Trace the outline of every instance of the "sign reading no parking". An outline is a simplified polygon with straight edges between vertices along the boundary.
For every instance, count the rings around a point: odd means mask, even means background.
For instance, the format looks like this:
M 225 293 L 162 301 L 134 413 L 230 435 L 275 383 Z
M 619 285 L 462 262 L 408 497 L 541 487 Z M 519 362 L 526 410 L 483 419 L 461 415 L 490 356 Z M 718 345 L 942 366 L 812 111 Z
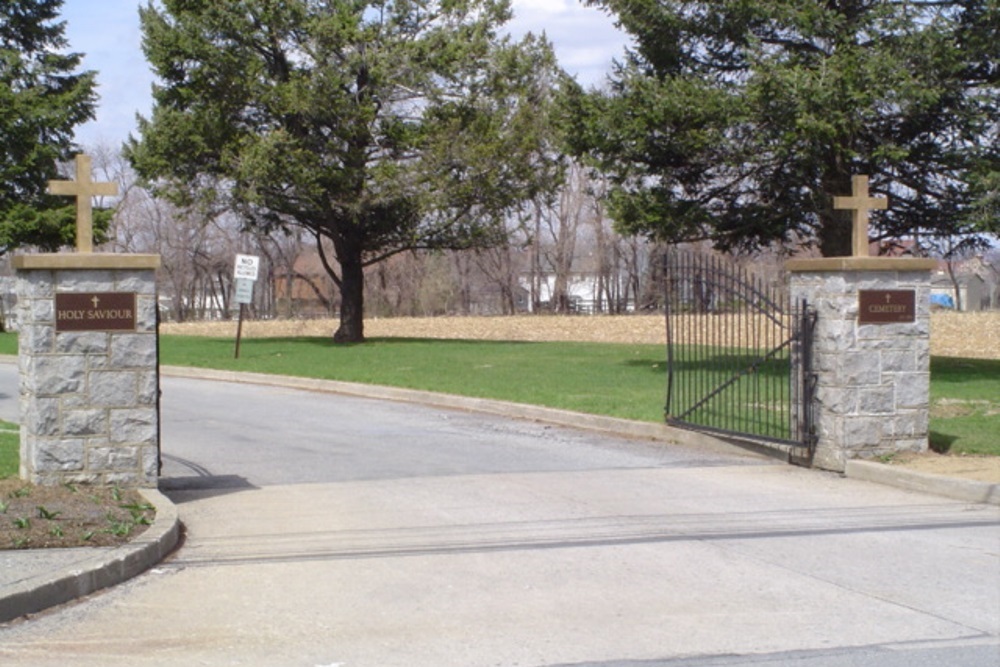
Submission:
M 243 279 L 251 281 L 256 281 L 258 277 L 259 265 L 259 257 L 255 256 L 237 254 L 235 260 L 234 278 L 239 279 Z

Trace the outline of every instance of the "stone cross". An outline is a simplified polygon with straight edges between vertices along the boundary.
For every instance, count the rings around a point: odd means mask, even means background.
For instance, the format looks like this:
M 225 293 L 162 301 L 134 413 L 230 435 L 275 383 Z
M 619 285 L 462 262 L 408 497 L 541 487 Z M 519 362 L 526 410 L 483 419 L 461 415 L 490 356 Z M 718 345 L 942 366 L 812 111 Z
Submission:
M 114 196 L 118 194 L 117 184 L 96 182 L 91 180 L 91 157 L 79 153 L 75 158 L 76 181 L 49 181 L 49 194 L 72 196 L 76 197 L 77 214 L 76 219 L 76 248 L 79 253 L 91 253 L 93 249 L 92 196 Z
M 848 197 L 838 196 L 834 198 L 834 208 L 840 210 L 852 210 L 853 217 L 852 256 L 857 257 L 869 257 L 868 223 L 870 210 L 883 210 L 888 208 L 888 199 L 869 196 L 869 177 L 865 175 L 857 175 L 852 177 L 852 195 Z

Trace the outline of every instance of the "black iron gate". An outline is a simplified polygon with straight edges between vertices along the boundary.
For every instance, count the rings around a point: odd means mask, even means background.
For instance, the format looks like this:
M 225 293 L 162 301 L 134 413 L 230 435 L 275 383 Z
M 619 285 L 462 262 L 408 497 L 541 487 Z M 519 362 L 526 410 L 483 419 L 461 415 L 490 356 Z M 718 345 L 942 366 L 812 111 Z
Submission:
M 790 305 L 783 289 L 770 285 L 716 256 L 674 250 L 667 253 L 665 263 L 668 374 L 666 420 L 673 425 L 749 439 L 782 443 L 796 448 L 795 459 L 809 458 L 815 443 L 812 403 L 815 382 L 811 367 L 812 336 L 816 315 L 805 303 Z

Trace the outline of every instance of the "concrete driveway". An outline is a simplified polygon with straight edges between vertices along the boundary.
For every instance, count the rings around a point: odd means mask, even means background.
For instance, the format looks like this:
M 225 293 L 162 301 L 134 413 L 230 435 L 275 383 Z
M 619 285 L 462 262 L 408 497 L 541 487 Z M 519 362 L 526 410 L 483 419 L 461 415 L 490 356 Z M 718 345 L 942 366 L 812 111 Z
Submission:
M 166 563 L 122 586 L 30 620 L 0 628 L 0 665 L 173 665 L 367 666 L 566 666 L 784 665 L 788 666 L 1000 665 L 1000 509 L 887 488 L 757 458 L 605 436 L 495 417 L 319 393 L 195 380 L 164 380 L 164 491 L 177 503 L 188 532 L 183 546 Z

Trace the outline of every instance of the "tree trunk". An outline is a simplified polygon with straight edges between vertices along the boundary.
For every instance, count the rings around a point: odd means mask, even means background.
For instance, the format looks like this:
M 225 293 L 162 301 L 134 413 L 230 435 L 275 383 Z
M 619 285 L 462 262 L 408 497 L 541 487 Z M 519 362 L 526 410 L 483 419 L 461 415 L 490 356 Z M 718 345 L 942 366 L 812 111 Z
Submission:
M 364 342 L 363 322 L 364 280 L 364 272 L 360 253 L 338 253 L 341 266 L 341 282 L 340 287 L 341 295 L 340 324 L 333 338 L 335 343 L 359 343 Z
M 850 257 L 853 253 L 853 225 L 851 212 L 846 210 L 837 210 L 832 208 L 832 197 L 840 195 L 846 196 L 852 193 L 852 184 L 849 168 L 844 167 L 844 160 L 836 156 L 831 158 L 830 163 L 822 180 L 824 197 L 828 198 L 830 208 L 820 207 L 819 220 L 819 228 L 817 234 L 819 249 L 823 257 Z
M 820 227 L 818 235 L 820 251 L 823 257 L 848 257 L 852 255 L 853 249 L 852 241 L 853 231 L 853 224 L 849 212 L 832 211 L 820 214 Z

